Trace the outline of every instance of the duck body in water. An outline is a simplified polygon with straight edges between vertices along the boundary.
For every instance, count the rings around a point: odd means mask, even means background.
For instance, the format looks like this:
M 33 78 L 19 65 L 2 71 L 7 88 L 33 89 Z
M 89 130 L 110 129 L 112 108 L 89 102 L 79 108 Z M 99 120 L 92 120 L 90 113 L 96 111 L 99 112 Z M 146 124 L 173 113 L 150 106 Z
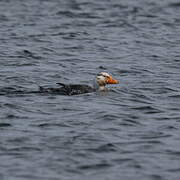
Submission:
M 46 94 L 46 93 L 50 94 L 69 95 L 69 96 L 74 95 L 89 93 L 99 91 L 105 91 L 107 90 L 106 85 L 109 84 L 117 84 L 120 82 L 117 80 L 113 79 L 113 77 L 107 73 L 106 72 L 102 72 L 98 74 L 94 80 L 93 86 L 91 86 L 83 84 L 72 84 L 56 83 L 60 86 L 58 87 L 52 88 L 48 88 L 40 86 L 38 91 L 30 91 L 18 90 L 15 88 L 13 87 L 12 89 L 11 87 L 5 88 L 0 91 L 0 95 L 4 95 L 23 94 Z
M 39 90 L 40 93 L 51 93 L 63 95 L 76 95 L 80 94 L 89 93 L 97 91 L 105 91 L 108 89 L 105 86 L 108 84 L 117 84 L 120 82 L 117 80 L 113 79 L 113 77 L 107 73 L 106 72 L 102 72 L 98 74 L 97 73 L 96 79 L 95 77 L 94 83 L 92 87 L 88 85 L 82 84 L 72 84 L 56 83 L 62 87 L 52 88 L 48 88 L 40 87 Z
M 90 86 L 83 84 L 70 84 L 56 83 L 62 87 L 54 88 L 49 88 L 39 87 L 40 94 L 41 93 L 50 93 L 64 95 L 75 95 L 87 93 L 93 92 L 96 90 Z

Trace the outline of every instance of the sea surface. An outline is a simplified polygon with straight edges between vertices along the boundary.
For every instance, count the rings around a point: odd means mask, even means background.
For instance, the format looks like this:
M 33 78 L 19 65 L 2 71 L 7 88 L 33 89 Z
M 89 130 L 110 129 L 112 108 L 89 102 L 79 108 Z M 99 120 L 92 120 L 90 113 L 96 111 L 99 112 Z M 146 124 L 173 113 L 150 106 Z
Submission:
M 120 180 L 180 180 L 180 174 L 180 2 L 176 0 L 66 0 L 0 0 L 0 7 L 0 138 L 0 180 Z M 56 82 L 91 84 L 96 74 L 102 71 L 110 73 L 113 77 L 119 80 L 121 84 L 109 86 L 110 91 L 102 93 L 98 92 L 73 96 L 67 96 L 48 94 L 30 94 L 12 93 L 16 91 L 33 91 L 38 90 L 38 86 L 57 87 Z

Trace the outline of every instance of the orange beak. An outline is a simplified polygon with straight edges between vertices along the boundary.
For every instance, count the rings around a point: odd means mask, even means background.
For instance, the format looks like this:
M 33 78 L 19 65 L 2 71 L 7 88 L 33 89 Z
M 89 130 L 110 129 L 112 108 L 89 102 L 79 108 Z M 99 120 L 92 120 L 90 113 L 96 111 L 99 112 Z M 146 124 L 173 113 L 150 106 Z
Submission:
M 120 81 L 116 80 L 111 77 L 107 79 L 106 82 L 108 84 L 118 84 L 119 82 Z

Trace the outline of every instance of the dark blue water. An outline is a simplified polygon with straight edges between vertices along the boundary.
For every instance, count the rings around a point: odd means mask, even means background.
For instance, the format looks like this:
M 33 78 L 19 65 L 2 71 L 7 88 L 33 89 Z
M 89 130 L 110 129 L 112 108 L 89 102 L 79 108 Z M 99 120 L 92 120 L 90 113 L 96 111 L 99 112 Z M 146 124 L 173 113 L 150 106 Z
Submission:
M 38 85 L 55 86 L 55 82 L 78 83 L 85 83 L 89 84 L 98 72 L 105 71 L 111 73 L 116 79 L 120 80 L 120 84 L 116 86 L 111 86 L 111 91 L 104 93 L 94 93 L 71 96 L 32 94 L 7 94 L 0 96 L 0 180 L 69 180 L 73 179 L 82 180 L 86 179 L 111 180 L 121 179 L 126 180 L 134 179 L 143 180 L 179 180 L 180 176 L 180 67 L 180 4 L 178 0 L 105 0 L 99 1 L 91 0 L 35 0 L 26 1 L 16 0 L 1 0 L 0 6 L 0 90 L 4 92 L 14 89 L 25 91 L 38 90 Z

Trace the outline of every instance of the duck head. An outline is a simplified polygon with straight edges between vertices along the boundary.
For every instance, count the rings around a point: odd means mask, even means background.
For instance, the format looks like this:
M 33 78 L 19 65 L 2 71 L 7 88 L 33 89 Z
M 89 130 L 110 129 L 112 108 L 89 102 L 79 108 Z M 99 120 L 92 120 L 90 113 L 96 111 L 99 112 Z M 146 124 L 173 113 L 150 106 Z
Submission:
M 112 77 L 112 76 L 105 72 L 100 72 L 102 73 L 98 73 L 95 80 L 96 87 L 95 88 L 101 91 L 105 90 L 106 88 L 105 86 L 108 84 L 117 84 L 120 82 Z

